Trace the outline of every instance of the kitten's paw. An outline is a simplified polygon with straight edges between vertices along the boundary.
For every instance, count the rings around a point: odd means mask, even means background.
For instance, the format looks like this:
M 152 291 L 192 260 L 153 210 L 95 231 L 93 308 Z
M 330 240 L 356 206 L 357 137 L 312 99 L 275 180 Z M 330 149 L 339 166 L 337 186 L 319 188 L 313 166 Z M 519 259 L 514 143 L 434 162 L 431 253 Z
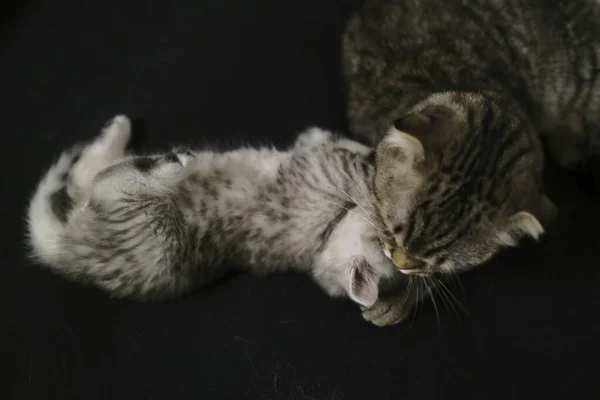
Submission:
M 294 148 L 315 148 L 333 142 L 334 135 L 330 132 L 316 127 L 314 127 L 305 131 L 299 135 L 295 143 Z
M 395 325 L 402 321 L 408 317 L 408 313 L 400 302 L 394 301 L 379 300 L 370 308 L 362 310 L 362 315 L 365 320 L 369 321 L 375 325 L 381 327 Z

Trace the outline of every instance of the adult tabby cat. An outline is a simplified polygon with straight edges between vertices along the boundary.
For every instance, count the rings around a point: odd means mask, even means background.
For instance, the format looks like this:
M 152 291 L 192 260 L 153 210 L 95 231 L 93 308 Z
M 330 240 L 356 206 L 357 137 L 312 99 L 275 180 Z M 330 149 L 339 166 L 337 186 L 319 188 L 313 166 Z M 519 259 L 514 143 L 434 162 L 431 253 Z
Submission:
M 600 178 L 600 3 L 596 0 L 544 1 L 540 0 L 368 0 L 349 20 L 343 38 L 342 66 L 347 102 L 347 113 L 352 134 L 372 145 L 378 143 L 392 125 L 424 149 L 424 161 L 419 165 L 423 181 L 404 196 L 398 205 L 403 211 L 394 217 L 384 212 L 387 230 L 386 247 L 403 254 L 405 260 L 428 265 L 430 271 L 454 270 L 480 264 L 488 250 L 478 244 L 492 233 L 487 227 L 520 211 L 531 213 L 544 227 L 555 218 L 556 206 L 545 196 L 541 177 L 544 161 L 543 140 L 552 157 L 565 168 L 582 172 L 598 187 Z M 381 193 L 376 185 L 374 195 L 377 200 Z M 377 166 L 386 166 L 389 159 Z
M 377 325 L 396 323 L 406 317 L 415 303 L 430 291 L 433 278 L 422 280 L 407 275 L 429 273 L 429 265 L 406 265 L 402 253 L 382 247 L 389 226 L 404 214 L 401 204 L 412 202 L 406 195 L 421 184 L 422 148 L 405 134 L 392 129 L 375 150 L 316 128 L 301 134 L 290 151 L 244 148 L 227 152 L 176 150 L 164 154 L 148 156 L 128 156 L 123 152 L 131 134 L 128 119 L 122 116 L 115 118 L 97 139 L 88 145 L 65 153 L 43 178 L 30 204 L 28 216 L 30 241 L 35 257 L 62 275 L 77 281 L 90 283 L 118 297 L 128 296 L 143 300 L 157 300 L 175 296 L 209 282 L 222 275 L 227 264 L 263 274 L 290 268 L 310 274 L 332 296 L 348 296 L 363 307 L 363 316 Z M 536 219 L 527 212 L 493 220 L 482 220 L 479 234 L 471 240 L 477 243 L 478 252 L 469 254 L 481 262 L 505 246 L 514 244 L 525 235 L 537 237 L 543 231 Z M 441 272 L 452 273 L 459 267 L 468 267 L 461 257 L 462 242 L 456 242 L 456 252 L 442 264 Z M 413 290 L 403 293 L 395 289 L 397 281 L 410 280 Z M 378 300 L 380 289 L 387 299 Z M 403 268 L 399 273 L 393 263 Z M 376 158 L 376 172 L 372 162 Z
M 531 129 L 547 137 L 548 151 L 562 167 L 588 173 L 600 187 L 600 35 L 600 3 L 596 0 L 444 0 L 367 0 L 362 9 L 351 18 L 345 32 L 343 66 L 348 92 L 348 114 L 352 131 L 374 142 L 380 139 L 389 125 L 394 122 L 409 129 L 422 140 L 433 141 L 431 153 L 457 142 L 465 142 L 490 130 L 496 130 L 495 143 L 504 151 L 523 150 L 522 142 L 512 145 L 511 130 L 521 131 L 521 136 L 532 136 Z M 458 123 L 470 124 L 453 133 L 430 133 L 435 127 L 434 119 L 452 131 Z M 469 119 L 470 114 L 487 117 L 481 124 Z M 537 143 L 533 137 L 529 146 L 536 152 Z M 416 116 L 420 127 L 411 127 Z M 482 145 L 474 145 L 473 151 L 481 150 Z

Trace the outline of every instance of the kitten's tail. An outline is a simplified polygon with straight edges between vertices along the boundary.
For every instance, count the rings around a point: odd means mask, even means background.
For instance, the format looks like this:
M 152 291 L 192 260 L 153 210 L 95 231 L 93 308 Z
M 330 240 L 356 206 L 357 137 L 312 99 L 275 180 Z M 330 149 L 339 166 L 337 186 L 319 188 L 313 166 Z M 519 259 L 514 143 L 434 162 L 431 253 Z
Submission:
M 64 152 L 56 163 L 52 165 L 40 182 L 30 203 L 27 216 L 28 232 L 28 240 L 35 259 L 45 264 L 54 265 L 59 262 L 62 248 L 61 241 L 66 223 L 66 216 L 72 205 L 73 201 L 69 196 L 66 189 L 68 173 L 79 153 L 76 149 L 72 151 Z

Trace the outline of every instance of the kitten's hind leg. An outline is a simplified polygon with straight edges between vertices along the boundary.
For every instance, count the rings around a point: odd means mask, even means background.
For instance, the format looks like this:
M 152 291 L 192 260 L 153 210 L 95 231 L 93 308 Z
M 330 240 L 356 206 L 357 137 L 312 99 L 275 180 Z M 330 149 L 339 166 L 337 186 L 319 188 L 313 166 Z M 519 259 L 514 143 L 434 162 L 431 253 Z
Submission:
M 311 149 L 315 150 L 321 147 L 330 145 L 336 148 L 344 149 L 356 154 L 366 157 L 372 153 L 372 149 L 356 141 L 339 136 L 321 128 L 313 127 L 300 134 L 297 139 L 294 146 L 295 149 Z
M 358 142 L 353 140 L 344 138 L 340 138 L 335 142 L 334 147 L 344 149 L 349 151 L 352 153 L 360 155 L 364 157 L 369 157 L 373 153 L 373 149 Z
M 131 137 L 131 124 L 129 119 L 123 115 L 119 115 L 108 121 L 99 136 L 90 144 L 84 148 L 79 159 L 75 164 L 70 172 L 68 190 L 71 197 L 77 201 L 89 194 L 94 178 L 100 171 L 122 158 L 125 154 L 125 149 Z
M 333 143 L 335 139 L 334 135 L 330 132 L 317 127 L 312 127 L 299 134 L 294 145 L 294 149 L 315 149 L 324 145 Z

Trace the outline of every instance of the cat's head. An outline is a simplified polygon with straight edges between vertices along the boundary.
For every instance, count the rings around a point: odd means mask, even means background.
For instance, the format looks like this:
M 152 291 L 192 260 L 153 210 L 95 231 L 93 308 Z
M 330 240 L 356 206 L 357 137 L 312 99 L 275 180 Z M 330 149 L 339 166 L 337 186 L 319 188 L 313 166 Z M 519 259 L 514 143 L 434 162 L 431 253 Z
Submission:
M 543 156 L 540 144 L 528 121 L 515 110 L 507 108 L 488 96 L 481 94 L 453 92 L 434 94 L 397 120 L 378 146 L 376 154 L 376 173 L 374 183 L 374 205 L 379 215 L 381 240 L 384 251 L 402 273 L 411 274 L 452 273 L 468 270 L 484 263 L 504 247 L 514 246 L 524 237 L 538 238 L 544 231 L 544 227 L 554 219 L 556 211 L 552 202 L 544 195 L 541 183 Z

